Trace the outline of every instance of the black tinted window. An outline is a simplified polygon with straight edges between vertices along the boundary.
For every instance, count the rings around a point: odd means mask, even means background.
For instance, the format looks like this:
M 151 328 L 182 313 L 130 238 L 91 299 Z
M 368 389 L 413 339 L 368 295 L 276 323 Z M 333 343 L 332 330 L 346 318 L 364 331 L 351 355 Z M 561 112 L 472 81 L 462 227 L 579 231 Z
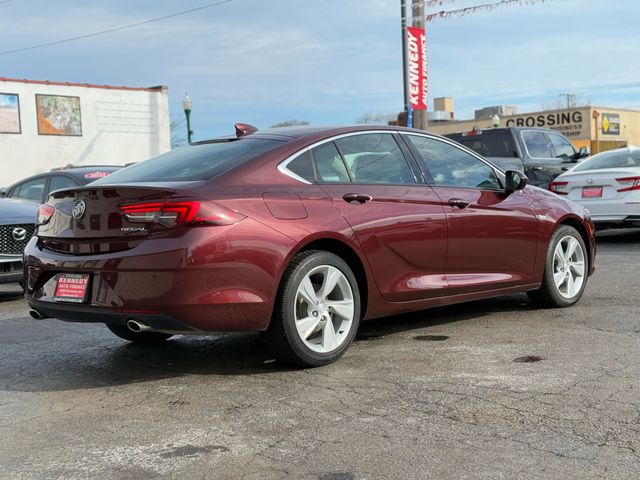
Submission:
M 336 143 L 351 173 L 354 183 L 385 184 L 414 184 L 415 180 L 412 172 L 405 158 L 396 141 L 391 134 L 381 133 L 371 133 L 351 136 L 338 139 Z
M 312 163 L 312 158 L 310 152 L 306 151 L 300 155 L 290 162 L 288 164 L 286 168 L 293 173 L 306 180 L 310 182 L 314 182 L 315 178 L 314 171 Z
M 470 188 L 491 189 L 500 189 L 501 185 L 493 168 L 474 156 L 459 148 L 446 142 L 421 136 L 409 135 L 410 140 L 419 152 L 436 185 Z
M 94 184 L 105 184 L 139 182 L 182 181 L 197 180 L 208 180 L 250 160 L 261 154 L 280 146 L 284 142 L 277 140 L 243 138 L 239 140 L 225 142 L 183 147 L 136 164 L 129 166 L 93 183 Z
M 480 155 L 487 157 L 517 157 L 517 154 L 513 139 L 510 133 L 505 133 L 503 134 L 487 134 L 470 137 L 463 137 L 461 143 L 465 146 L 473 150 Z
M 59 175 L 54 175 L 51 179 L 49 187 L 49 192 L 53 191 L 66 188 L 75 187 L 79 185 L 79 183 L 68 177 Z

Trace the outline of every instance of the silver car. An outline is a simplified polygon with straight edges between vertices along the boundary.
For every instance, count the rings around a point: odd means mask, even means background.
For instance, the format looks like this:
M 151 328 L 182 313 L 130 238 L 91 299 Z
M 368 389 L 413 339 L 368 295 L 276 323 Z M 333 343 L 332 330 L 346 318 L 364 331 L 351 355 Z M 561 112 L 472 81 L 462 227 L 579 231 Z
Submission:
M 636 147 L 626 147 L 598 154 L 580 163 L 567 172 L 560 175 L 549 185 L 549 190 L 564 196 L 585 206 L 591 213 L 594 224 L 600 228 L 640 226 L 640 149 Z
M 9 283 L 20 282 L 23 276 L 22 261 L 22 255 L 26 245 L 34 233 L 38 204 L 27 201 L 4 198 L 0 198 L 0 283 Z

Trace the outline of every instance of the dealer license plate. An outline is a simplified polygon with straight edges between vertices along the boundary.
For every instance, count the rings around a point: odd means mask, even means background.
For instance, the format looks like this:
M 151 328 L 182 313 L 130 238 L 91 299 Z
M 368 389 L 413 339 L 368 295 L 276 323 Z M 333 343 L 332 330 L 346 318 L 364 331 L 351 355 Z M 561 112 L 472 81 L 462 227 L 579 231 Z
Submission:
M 53 299 L 57 301 L 76 303 L 82 303 L 86 301 L 89 279 L 89 274 L 80 274 L 64 273 L 57 276 L 56 286 Z
M 599 187 L 583 187 L 582 192 L 582 198 L 598 198 L 602 197 L 602 192 L 603 190 L 601 186 Z

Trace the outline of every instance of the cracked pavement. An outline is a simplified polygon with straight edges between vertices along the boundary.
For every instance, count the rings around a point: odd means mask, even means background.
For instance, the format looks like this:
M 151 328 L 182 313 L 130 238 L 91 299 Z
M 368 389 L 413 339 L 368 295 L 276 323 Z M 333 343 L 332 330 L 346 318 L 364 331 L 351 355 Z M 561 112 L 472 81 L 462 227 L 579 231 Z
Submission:
M 161 347 L 132 346 L 112 335 L 104 326 L 31 320 L 19 290 L 13 285 L 0 286 L 0 478 L 131 479 L 155 478 L 304 479 L 341 480 L 355 479 L 582 479 L 591 478 L 636 479 L 640 470 L 640 353 L 640 230 L 599 232 L 597 269 L 578 305 L 560 310 L 535 310 L 521 294 L 366 322 L 345 357 L 335 364 L 311 370 L 295 370 L 274 360 L 257 334 L 230 334 L 207 337 L 176 337 Z M 541 361 L 518 363 L 514 358 L 539 355 Z

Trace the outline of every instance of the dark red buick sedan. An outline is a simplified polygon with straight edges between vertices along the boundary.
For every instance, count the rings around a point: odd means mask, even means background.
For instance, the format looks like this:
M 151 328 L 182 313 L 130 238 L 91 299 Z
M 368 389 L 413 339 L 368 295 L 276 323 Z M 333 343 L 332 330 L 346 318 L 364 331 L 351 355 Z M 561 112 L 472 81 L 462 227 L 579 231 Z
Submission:
M 526 185 L 528 179 L 516 171 L 504 172 L 470 150 L 447 139 L 420 131 L 386 127 L 360 127 L 285 129 L 256 132 L 251 126 L 237 125 L 237 135 L 182 148 L 129 167 L 87 186 L 53 192 L 39 211 L 37 232 L 25 251 L 26 296 L 34 317 L 81 322 L 103 322 L 117 336 L 133 342 L 160 342 L 173 335 L 227 331 L 263 331 L 276 354 L 285 360 L 307 366 L 324 365 L 340 357 L 352 342 L 361 320 L 516 292 L 527 292 L 532 301 L 544 307 L 571 306 L 581 297 L 595 260 L 594 227 L 586 209 L 547 191 Z

